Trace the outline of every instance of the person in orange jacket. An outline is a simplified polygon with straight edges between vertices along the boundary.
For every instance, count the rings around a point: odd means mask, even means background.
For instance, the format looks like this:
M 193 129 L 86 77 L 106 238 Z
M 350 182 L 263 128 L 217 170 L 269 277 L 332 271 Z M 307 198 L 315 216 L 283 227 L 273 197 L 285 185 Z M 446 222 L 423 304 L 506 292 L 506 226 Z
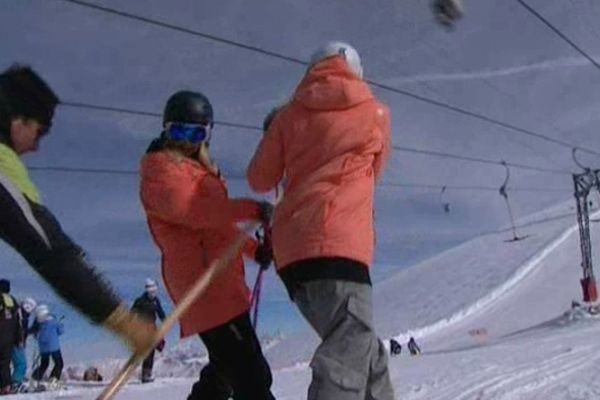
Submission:
M 229 199 L 226 185 L 217 167 L 209 157 L 208 148 L 213 125 L 213 109 L 208 98 L 199 92 L 181 91 L 172 95 L 167 102 L 164 113 L 162 134 L 151 145 L 141 164 L 141 197 L 152 235 L 162 254 L 162 272 L 166 287 L 176 305 L 196 281 L 235 239 L 239 232 L 236 223 L 249 220 L 264 221 L 270 219 L 271 207 L 268 203 L 245 199 Z M 199 380 L 193 387 L 188 399 L 228 399 L 231 389 L 235 400 L 251 399 L 255 400 L 274 399 L 270 391 L 272 376 L 249 317 L 250 291 L 245 282 L 243 255 L 239 255 L 224 273 L 216 277 L 207 290 L 180 320 L 181 338 L 199 334 L 208 351 L 210 365 L 204 369 Z M 271 251 L 248 235 L 243 254 L 262 265 L 271 261 Z
M 362 77 L 363 71 L 358 53 L 352 46 L 341 42 L 331 42 L 316 50 L 306 73 L 289 102 L 278 111 L 263 137 L 248 167 L 247 178 L 252 189 L 260 194 L 272 190 L 285 178 L 285 193 L 280 203 L 276 206 L 272 231 L 275 265 L 293 301 L 322 340 L 311 362 L 313 376 L 308 395 L 308 400 L 368 399 L 373 400 L 389 400 L 394 398 L 388 371 L 387 351 L 373 329 L 370 271 L 375 241 L 373 207 L 375 182 L 382 172 L 390 147 L 390 121 L 388 108 L 376 99 Z

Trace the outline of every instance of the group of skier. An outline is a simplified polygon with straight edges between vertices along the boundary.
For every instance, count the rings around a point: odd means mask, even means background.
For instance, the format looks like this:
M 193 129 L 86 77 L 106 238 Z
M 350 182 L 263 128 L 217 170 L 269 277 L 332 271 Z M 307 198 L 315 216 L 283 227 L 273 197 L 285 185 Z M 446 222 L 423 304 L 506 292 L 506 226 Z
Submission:
M 387 400 L 395 398 L 388 371 L 387 350 L 375 334 L 372 315 L 372 290 L 370 273 L 375 245 L 373 191 L 390 152 L 390 118 L 388 108 L 376 99 L 363 77 L 363 66 L 355 48 L 343 42 L 330 42 L 316 50 L 302 79 L 288 101 L 275 109 L 265 121 L 265 131 L 247 169 L 248 186 L 260 195 L 278 188 L 284 192 L 276 207 L 265 201 L 229 198 L 226 183 L 209 151 L 215 123 L 214 110 L 208 98 L 199 91 L 179 91 L 166 101 L 160 133 L 150 145 L 141 162 L 140 194 L 151 234 L 162 255 L 162 275 L 168 292 L 175 305 L 241 233 L 238 223 L 255 220 L 272 233 L 272 244 L 247 234 L 243 250 L 221 275 L 217 275 L 180 321 L 181 337 L 197 335 L 207 348 L 209 360 L 187 399 L 273 399 L 271 370 L 263 354 L 250 317 L 250 291 L 244 280 L 244 256 L 264 266 L 273 261 L 293 303 L 322 340 L 311 361 L 312 379 L 307 393 L 310 400 L 364 399 Z M 130 345 L 132 352 L 145 352 L 154 346 L 156 335 L 155 318 L 165 316 L 148 290 L 130 310 L 110 288 L 44 205 L 19 156 L 37 149 L 39 140 L 48 134 L 59 98 L 30 67 L 14 66 L 0 75 L 0 237 L 20 253 L 57 293 L 94 322 L 114 331 Z M 151 359 L 144 367 L 151 372 Z
M 406 345 L 411 356 L 421 355 L 421 350 L 413 336 L 410 338 Z M 402 350 L 401 344 L 395 339 L 390 339 L 390 354 L 393 356 L 400 355 Z
M 32 376 L 32 381 L 39 382 L 46 373 L 52 359 L 54 366 L 49 376 L 48 387 L 58 387 L 63 369 L 63 361 L 60 346 L 59 336 L 63 334 L 63 326 L 61 321 L 51 314 L 48 306 L 43 304 L 38 305 L 33 298 L 25 298 L 22 302 L 18 302 L 10 293 L 10 281 L 0 278 L 0 395 L 23 392 L 32 389 L 27 383 L 26 375 L 27 371 L 27 358 L 26 351 L 27 339 L 29 335 L 34 335 L 38 345 L 38 354 L 34 361 Z M 36 315 L 34 321 L 30 325 L 30 318 L 32 314 Z

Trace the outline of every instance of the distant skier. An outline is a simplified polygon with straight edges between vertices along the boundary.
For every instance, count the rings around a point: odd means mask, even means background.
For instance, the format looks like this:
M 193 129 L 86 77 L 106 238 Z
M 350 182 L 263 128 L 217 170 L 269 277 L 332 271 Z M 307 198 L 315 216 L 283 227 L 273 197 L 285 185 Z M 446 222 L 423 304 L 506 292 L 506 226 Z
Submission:
M 33 328 L 33 333 L 36 337 L 38 344 L 40 356 L 40 366 L 33 371 L 32 376 L 34 381 L 42 381 L 47 370 L 51 359 L 53 360 L 54 366 L 50 374 L 48 382 L 51 389 L 58 388 L 61 377 L 64 364 L 60 347 L 60 342 L 59 338 L 64 332 L 64 327 L 62 322 L 58 321 L 55 316 L 51 314 L 48 306 L 42 304 L 37 307 L 35 311 L 36 315 L 36 322 Z
M 360 57 L 354 48 L 346 43 L 330 42 L 313 53 L 309 67 L 289 103 L 278 111 L 254 154 L 247 171 L 249 185 L 255 192 L 264 193 L 274 190 L 285 177 L 287 182 L 283 199 L 276 207 L 272 231 L 275 257 L 278 272 L 297 307 L 322 340 L 311 361 L 312 379 L 308 393 L 308 400 L 366 399 L 391 400 L 394 396 L 388 370 L 387 350 L 375 333 L 372 320 L 372 290 L 369 268 L 373 261 L 375 236 L 373 200 L 376 180 L 381 174 L 390 148 L 390 120 L 388 108 L 377 100 L 364 80 Z
M 155 327 L 127 310 L 126 306 L 104 281 L 86 258 L 84 251 L 67 236 L 53 214 L 43 205 L 39 192 L 29 177 L 27 169 L 20 158 L 24 154 L 37 151 L 40 140 L 48 135 L 53 122 L 54 112 L 60 100 L 47 84 L 31 67 L 15 65 L 0 74 L 0 238 L 17 251 L 60 296 L 95 323 L 103 325 L 117 334 L 136 352 L 143 352 L 154 344 Z
M 402 347 L 400 343 L 394 339 L 390 339 L 390 354 L 393 356 L 402 354 L 401 353 Z
M 12 356 L 13 371 L 12 378 L 13 392 L 17 393 L 26 391 L 27 388 L 25 384 L 26 378 L 27 368 L 26 345 L 30 327 L 30 316 L 37 306 L 36 300 L 28 297 L 21 302 L 20 309 L 21 334 L 18 345 L 14 348 Z
M 420 348 L 413 337 L 410 337 L 410 338 L 407 344 L 407 347 L 409 351 L 412 356 L 419 355 L 421 354 L 421 350 Z
M 10 281 L 4 279 L 0 279 L 0 395 L 12 394 L 10 364 L 14 347 L 18 345 L 21 337 L 18 304 L 14 297 L 10 295 Z
M 135 301 L 132 307 L 132 311 L 136 312 L 152 323 L 155 324 L 157 317 L 161 322 L 166 318 L 164 310 L 158 297 L 157 298 L 158 286 L 154 280 L 148 278 L 145 283 L 145 292 L 139 297 Z M 142 372 L 141 379 L 142 383 L 147 383 L 153 381 L 152 373 L 154 361 L 155 350 L 152 350 L 142 364 Z
M 266 221 L 270 218 L 271 205 L 248 199 L 231 199 L 219 170 L 209 155 L 209 143 L 214 124 L 213 109 L 208 98 L 199 92 L 181 91 L 172 95 L 167 102 L 164 113 L 162 134 L 151 145 L 142 161 L 141 172 L 141 197 L 152 235 L 162 254 L 162 270 L 165 284 L 173 301 L 177 304 L 184 295 L 231 243 L 240 232 L 235 223 L 246 221 Z M 249 317 L 250 293 L 244 279 L 244 262 L 240 254 L 223 274 L 216 277 L 205 293 L 180 320 L 181 336 L 199 335 L 208 350 L 210 364 L 202 371 L 199 381 L 194 384 L 188 400 L 215 400 L 228 399 L 232 388 L 234 399 L 270 400 L 274 398 L 270 391 L 272 376 Z M 271 250 L 248 235 L 243 254 L 257 261 L 259 265 L 267 264 L 272 260 Z

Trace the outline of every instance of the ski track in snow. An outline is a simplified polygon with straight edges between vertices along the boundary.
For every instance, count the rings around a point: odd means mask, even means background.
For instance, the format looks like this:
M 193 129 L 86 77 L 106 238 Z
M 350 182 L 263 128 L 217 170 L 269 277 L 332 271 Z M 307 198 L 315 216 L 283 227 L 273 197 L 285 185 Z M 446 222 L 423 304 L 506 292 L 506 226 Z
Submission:
M 451 385 L 448 390 L 444 390 L 429 399 L 434 400 L 469 400 L 473 399 L 490 400 L 506 400 L 520 398 L 516 396 L 522 395 L 565 378 L 597 360 L 600 356 L 590 357 L 589 349 L 568 350 L 542 362 L 536 361 L 522 365 L 514 370 L 502 372 L 485 370 L 466 379 L 458 385 Z

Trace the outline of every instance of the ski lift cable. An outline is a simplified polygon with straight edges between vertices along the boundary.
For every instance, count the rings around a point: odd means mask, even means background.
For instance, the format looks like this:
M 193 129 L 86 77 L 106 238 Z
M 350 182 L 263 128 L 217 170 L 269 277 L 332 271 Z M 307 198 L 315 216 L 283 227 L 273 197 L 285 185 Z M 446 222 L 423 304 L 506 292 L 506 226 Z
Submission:
M 196 30 L 186 28 L 167 22 L 158 20 L 100 5 L 86 1 L 78 0 L 61 0 L 65 2 L 75 4 L 107 13 L 130 19 L 179 32 L 213 41 L 251 51 L 297 64 L 302 65 L 307 65 L 306 61 L 291 57 L 256 46 L 251 45 L 228 39 Z
M 158 113 L 139 110 L 127 109 L 120 107 L 94 105 L 86 103 L 68 101 L 61 103 L 63 106 L 121 113 L 144 116 L 149 116 L 158 118 L 163 117 Z M 422 154 L 440 157 L 457 159 L 476 162 L 497 165 L 502 163 L 499 161 L 489 160 L 478 158 L 431 151 L 432 150 L 426 150 L 410 148 L 399 146 L 392 147 L 398 151 L 417 153 Z M 547 168 L 512 162 L 509 165 L 515 168 L 534 170 L 534 171 L 562 174 L 571 174 L 570 171 Z M 215 121 L 216 125 L 263 132 L 261 127 L 246 124 L 242 124 L 225 121 Z M 574 147 L 574 151 L 582 148 Z
M 409 183 L 397 183 L 384 181 L 379 184 L 380 186 L 387 187 L 399 187 L 411 189 L 422 189 L 435 191 L 440 190 L 475 191 L 483 191 L 498 192 L 498 188 L 489 186 L 467 185 L 441 185 L 431 184 Z M 550 188 L 539 188 L 541 187 L 528 188 L 512 187 L 507 189 L 507 191 L 516 192 L 518 191 L 523 192 L 570 192 L 570 189 Z
M 108 169 L 80 168 L 76 167 L 54 166 L 28 166 L 32 170 L 81 173 L 87 173 L 110 174 L 127 175 L 138 174 L 138 171 L 130 170 Z M 394 150 L 413 153 L 433 156 L 443 158 L 454 159 L 491 165 L 503 165 L 501 161 L 497 161 L 446 153 L 397 146 L 393 146 Z M 517 163 L 507 163 L 507 165 L 520 169 L 524 169 L 553 174 L 569 175 L 573 174 L 570 171 L 545 168 Z
M 87 103 L 70 101 L 63 101 L 59 105 L 69 107 L 83 109 L 112 112 L 133 115 L 162 118 L 162 114 L 161 113 L 138 110 L 112 106 L 96 105 Z M 249 130 L 258 131 L 262 132 L 264 130 L 260 127 L 251 125 L 217 120 L 213 124 L 224 126 Z
M 406 147 L 402 146 L 393 146 L 393 150 L 404 152 L 433 156 L 442 158 L 455 159 L 465 161 L 494 165 L 499 165 L 504 166 L 503 161 L 499 161 L 475 157 L 447 153 Z M 540 167 L 519 163 L 507 163 L 505 165 L 519 169 L 533 170 L 535 171 L 554 174 L 568 175 L 572 175 L 572 171 Z
M 588 60 L 593 65 L 600 70 L 600 63 L 599 63 L 585 51 L 575 43 L 565 34 L 561 30 L 556 27 L 548 20 L 538 12 L 531 6 L 523 0 L 516 0 L 520 5 L 524 7 L 527 11 L 539 20 L 544 24 L 564 41 L 572 48 Z
M 139 171 L 133 170 L 106 169 L 100 168 L 83 168 L 75 167 L 53 166 L 27 166 L 28 170 L 37 171 L 61 172 L 72 173 L 96 174 L 115 175 L 139 175 Z
M 128 175 L 130 176 L 139 175 L 139 171 L 135 170 L 119 169 L 89 168 L 85 168 L 61 166 L 37 166 L 28 166 L 28 170 L 36 171 L 74 173 L 116 175 Z M 384 181 L 378 184 L 381 186 L 415 188 L 438 190 L 444 187 L 451 190 L 497 191 L 497 188 L 492 187 L 471 185 L 472 186 L 448 185 L 421 184 L 417 183 L 397 183 Z M 550 192 L 564 192 L 565 190 L 557 188 L 516 188 L 510 188 L 510 191 Z M 246 179 L 242 176 L 229 176 L 229 178 Z
M 178 26 L 170 23 L 107 7 L 81 0 L 60 0 L 60 1 L 85 7 L 98 11 L 172 30 L 243 49 L 286 61 L 299 65 L 308 65 L 308 62 L 303 60 L 276 52 L 267 50 L 261 47 L 247 44 L 218 36 Z M 367 83 L 384 90 L 411 98 L 444 109 L 469 117 L 483 121 L 488 123 L 551 143 L 565 147 L 576 147 L 571 143 L 558 139 L 527 129 L 472 111 L 447 103 L 416 94 L 409 91 L 392 87 L 370 79 L 364 79 Z M 581 150 L 594 155 L 600 156 L 600 152 L 590 149 L 580 147 Z

